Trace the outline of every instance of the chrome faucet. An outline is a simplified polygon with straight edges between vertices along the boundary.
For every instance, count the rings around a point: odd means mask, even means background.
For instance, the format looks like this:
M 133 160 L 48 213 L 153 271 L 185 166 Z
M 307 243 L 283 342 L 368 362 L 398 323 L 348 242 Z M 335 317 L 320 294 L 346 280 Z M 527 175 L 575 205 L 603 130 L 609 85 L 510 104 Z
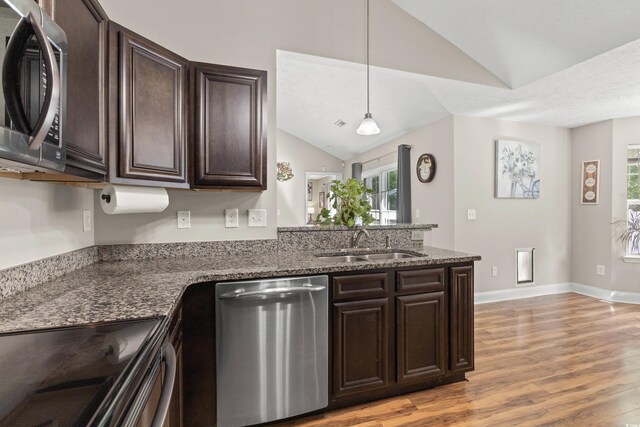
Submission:
M 357 226 L 351 238 L 351 248 L 357 248 L 358 246 L 359 241 L 361 238 L 363 234 L 368 237 L 369 237 L 369 232 L 365 228 L 361 226 Z

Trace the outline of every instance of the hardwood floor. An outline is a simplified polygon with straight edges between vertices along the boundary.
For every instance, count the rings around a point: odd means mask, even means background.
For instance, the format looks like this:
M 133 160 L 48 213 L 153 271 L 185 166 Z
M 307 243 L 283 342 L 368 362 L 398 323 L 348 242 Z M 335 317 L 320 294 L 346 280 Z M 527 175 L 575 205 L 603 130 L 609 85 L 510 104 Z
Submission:
M 572 293 L 480 305 L 476 305 L 476 370 L 467 375 L 467 381 L 280 424 L 300 426 L 348 426 L 371 427 L 421 426 L 640 426 L 640 306 L 609 303 Z

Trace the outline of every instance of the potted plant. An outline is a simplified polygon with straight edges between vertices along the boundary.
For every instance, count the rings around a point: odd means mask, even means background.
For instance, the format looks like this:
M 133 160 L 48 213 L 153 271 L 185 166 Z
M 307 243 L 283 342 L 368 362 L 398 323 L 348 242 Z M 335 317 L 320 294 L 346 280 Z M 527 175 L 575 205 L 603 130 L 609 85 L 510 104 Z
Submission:
M 332 210 L 324 207 L 318 215 L 316 222 L 321 225 L 332 225 L 345 226 L 352 228 L 360 224 L 365 226 L 371 224 L 374 220 L 370 212 L 372 208 L 370 201 L 370 195 L 373 191 L 366 187 L 364 182 L 350 178 L 343 182 L 337 180 L 333 180 L 330 188 L 331 192 L 329 198 Z
M 618 241 L 626 246 L 628 251 L 635 254 L 640 254 L 640 205 L 629 206 L 628 221 L 619 221 L 621 231 L 617 237 Z

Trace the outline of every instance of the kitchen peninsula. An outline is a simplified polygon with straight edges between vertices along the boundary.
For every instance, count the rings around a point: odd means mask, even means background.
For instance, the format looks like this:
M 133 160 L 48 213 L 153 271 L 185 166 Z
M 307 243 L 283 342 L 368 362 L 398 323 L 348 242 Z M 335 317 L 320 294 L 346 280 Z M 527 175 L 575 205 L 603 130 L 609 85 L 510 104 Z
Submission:
M 411 231 L 432 229 L 432 225 L 371 227 L 369 249 L 344 249 L 352 231 L 303 227 L 281 229 L 277 240 L 175 244 L 120 245 L 92 248 L 97 262 L 36 286 L 0 301 L 0 332 L 158 317 L 179 318 L 183 343 L 180 356 L 183 369 L 182 390 L 184 405 L 183 419 L 187 425 L 204 425 L 215 418 L 215 375 L 209 375 L 215 355 L 213 324 L 203 330 L 202 325 L 213 316 L 213 289 L 216 282 L 280 277 L 328 275 L 330 280 L 329 310 L 333 325 L 330 333 L 331 359 L 329 409 L 464 379 L 464 372 L 473 369 L 473 262 L 479 260 L 478 256 L 423 246 L 410 242 Z M 322 257 L 337 253 L 364 255 L 407 254 L 408 258 L 381 260 L 367 259 L 354 262 L 328 261 Z M 369 328 L 370 313 L 375 313 L 376 329 Z M 389 235 L 393 248 L 380 246 Z M 348 345 L 351 340 L 361 340 L 356 347 Z M 207 367 L 201 362 L 208 357 L 212 360 Z M 376 375 L 361 369 L 369 365 Z M 325 232 L 333 238 L 320 238 Z

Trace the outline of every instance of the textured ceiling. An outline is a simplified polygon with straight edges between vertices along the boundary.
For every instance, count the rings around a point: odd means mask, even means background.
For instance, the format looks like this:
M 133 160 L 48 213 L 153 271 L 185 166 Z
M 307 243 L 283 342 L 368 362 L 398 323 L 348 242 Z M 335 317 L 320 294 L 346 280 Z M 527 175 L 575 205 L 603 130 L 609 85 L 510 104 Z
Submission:
M 341 159 L 345 160 L 379 145 L 391 141 L 449 115 L 449 113 L 436 98 L 426 85 L 426 76 L 371 66 L 371 112 L 381 128 L 381 133 L 374 136 L 357 135 L 356 131 L 366 111 L 366 66 L 359 64 L 278 50 L 277 57 L 277 127 L 294 135 Z M 340 119 L 347 123 L 342 128 L 333 124 Z
M 392 0 L 399 6 L 451 42 L 513 88 L 518 88 L 640 38 L 640 1 L 635 0 L 417 0 Z
M 468 84 L 456 81 L 425 76 L 425 83 L 451 114 L 487 117 L 572 128 L 586 124 L 613 118 L 640 116 L 640 41 L 635 41 L 515 90 L 491 88 L 487 86 Z

